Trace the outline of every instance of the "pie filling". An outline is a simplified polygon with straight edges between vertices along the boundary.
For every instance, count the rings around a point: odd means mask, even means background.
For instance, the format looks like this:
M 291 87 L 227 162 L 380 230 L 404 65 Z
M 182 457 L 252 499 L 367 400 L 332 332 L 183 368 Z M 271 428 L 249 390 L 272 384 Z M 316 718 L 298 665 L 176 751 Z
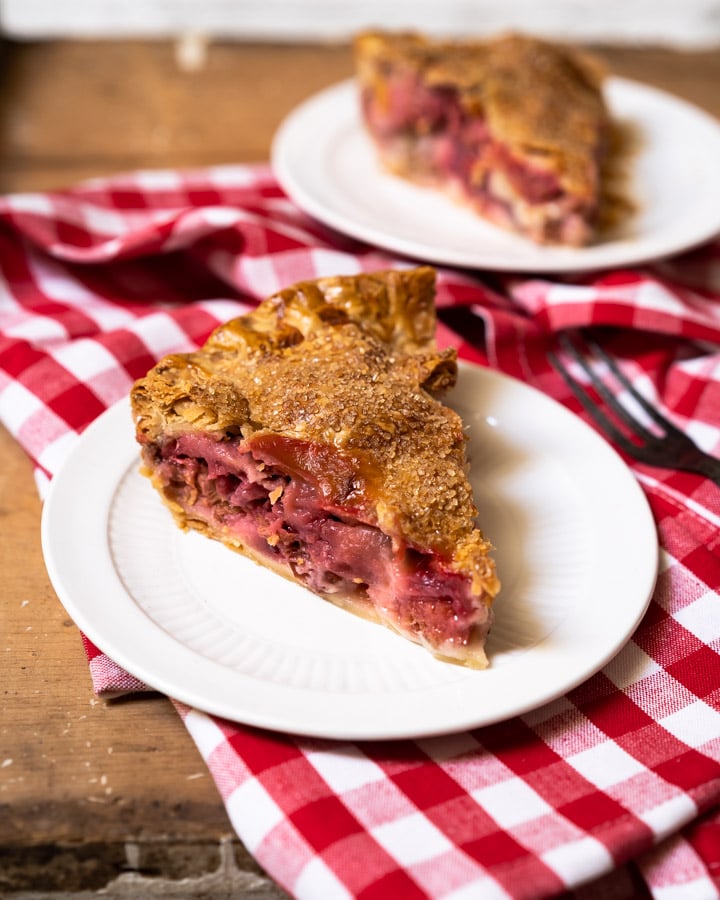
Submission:
M 235 438 L 216 439 L 205 434 L 183 433 L 157 444 L 144 445 L 143 460 L 181 525 L 196 528 L 230 544 L 340 606 L 384 624 L 428 648 L 437 656 L 480 666 L 486 665 L 483 644 L 490 626 L 491 610 L 471 589 L 471 579 L 449 569 L 441 557 L 395 542 L 380 530 L 365 511 L 360 487 L 347 479 L 342 463 L 324 460 L 308 460 L 308 447 L 300 441 L 275 436 L 269 441 Z
M 363 87 L 361 95 L 363 117 L 384 162 L 390 170 L 416 181 L 444 188 L 448 193 L 469 203 L 480 215 L 498 225 L 524 234 L 538 242 L 580 246 L 590 241 L 597 212 L 595 202 L 568 192 L 563 186 L 556 172 L 542 165 L 542 156 L 538 154 L 536 165 L 531 159 L 518 157 L 506 146 L 494 139 L 484 119 L 465 110 L 454 87 L 427 86 L 416 72 L 399 71 L 385 74 L 382 85 Z

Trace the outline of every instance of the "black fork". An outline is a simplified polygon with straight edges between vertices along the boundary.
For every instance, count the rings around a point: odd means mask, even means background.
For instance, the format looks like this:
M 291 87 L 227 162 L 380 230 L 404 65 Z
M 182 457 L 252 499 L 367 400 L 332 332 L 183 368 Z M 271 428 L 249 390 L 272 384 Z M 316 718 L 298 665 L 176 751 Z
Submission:
M 585 387 L 573 375 L 557 354 L 549 351 L 548 358 L 583 407 L 610 439 L 630 457 L 651 466 L 688 471 L 705 476 L 720 487 L 720 460 L 702 451 L 688 436 L 669 421 L 638 392 L 622 372 L 616 361 L 605 352 L 596 341 L 586 337 L 585 344 L 596 359 L 605 364 L 616 380 L 646 414 L 653 428 L 642 422 L 622 404 L 594 368 L 585 351 L 578 348 L 564 333 L 557 339 L 562 350 L 582 368 L 592 385 L 616 418 L 626 426 L 627 431 L 622 430 L 598 404 Z

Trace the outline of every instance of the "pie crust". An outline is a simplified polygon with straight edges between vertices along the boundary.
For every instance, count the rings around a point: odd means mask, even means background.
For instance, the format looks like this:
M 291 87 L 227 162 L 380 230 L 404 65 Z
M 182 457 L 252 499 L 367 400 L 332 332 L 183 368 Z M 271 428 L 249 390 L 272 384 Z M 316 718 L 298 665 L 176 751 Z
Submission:
M 601 197 L 601 171 L 610 122 L 602 91 L 602 72 L 595 60 L 567 47 L 513 33 L 485 42 L 439 42 L 418 34 L 374 31 L 358 35 L 354 45 L 363 119 L 385 166 L 397 175 L 444 190 L 497 225 L 516 231 L 536 242 L 575 246 L 585 245 L 595 238 Z
M 438 350 L 435 343 L 434 270 L 422 268 L 304 281 L 270 296 L 253 311 L 218 328 L 199 351 L 166 357 L 132 387 L 131 402 L 144 469 L 182 529 L 195 528 L 336 604 L 388 626 L 442 658 L 481 668 L 487 664 L 484 646 L 499 585 L 489 543 L 475 525 L 477 511 L 467 476 L 466 437 L 460 417 L 436 398 L 456 382 L 457 368 L 455 350 Z M 244 601 L 262 604 L 261 596 Z

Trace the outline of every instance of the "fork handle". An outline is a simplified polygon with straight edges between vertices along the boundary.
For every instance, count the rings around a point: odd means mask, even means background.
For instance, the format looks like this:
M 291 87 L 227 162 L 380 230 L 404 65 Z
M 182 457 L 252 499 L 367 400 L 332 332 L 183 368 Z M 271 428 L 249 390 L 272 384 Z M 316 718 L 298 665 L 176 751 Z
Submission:
M 720 487 L 720 459 L 705 454 L 693 460 L 691 464 L 684 467 L 689 471 L 692 471 L 702 475 L 711 480 Z

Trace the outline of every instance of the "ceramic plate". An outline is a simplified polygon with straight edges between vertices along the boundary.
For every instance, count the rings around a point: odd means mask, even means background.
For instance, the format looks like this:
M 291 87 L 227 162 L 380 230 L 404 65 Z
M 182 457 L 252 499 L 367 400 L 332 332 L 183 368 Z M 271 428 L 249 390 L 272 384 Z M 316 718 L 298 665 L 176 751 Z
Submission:
M 637 209 L 624 225 L 591 247 L 577 249 L 536 246 L 528 240 L 492 226 L 436 192 L 413 185 L 382 170 L 360 120 L 355 83 L 346 81 L 315 95 L 292 112 L 279 129 L 273 144 L 273 167 L 280 184 L 304 211 L 345 234 L 398 253 L 432 263 L 507 271 L 540 272 L 567 272 L 635 264 L 671 255 L 695 245 L 720 232 L 720 123 L 701 110 L 662 91 L 625 79 L 610 78 L 606 89 L 607 100 L 616 120 L 630 127 L 638 143 L 630 191 Z
M 624 645 L 644 613 L 654 585 L 657 563 L 657 536 L 645 498 L 627 467 L 605 442 L 569 411 L 528 386 L 486 369 L 463 364 L 452 401 L 469 427 L 473 484 L 485 532 L 497 546 L 496 559 L 503 584 L 488 645 L 490 668 L 478 672 L 435 660 L 427 652 L 387 630 L 342 611 L 208 539 L 179 531 L 147 480 L 140 476 L 130 413 L 126 402 L 110 409 L 85 432 L 51 486 L 43 512 L 42 535 L 46 566 L 61 602 L 82 631 L 111 658 L 147 684 L 194 707 L 247 724 L 318 737 L 354 739 L 400 738 L 446 733 L 495 722 L 541 705 L 590 677 Z

